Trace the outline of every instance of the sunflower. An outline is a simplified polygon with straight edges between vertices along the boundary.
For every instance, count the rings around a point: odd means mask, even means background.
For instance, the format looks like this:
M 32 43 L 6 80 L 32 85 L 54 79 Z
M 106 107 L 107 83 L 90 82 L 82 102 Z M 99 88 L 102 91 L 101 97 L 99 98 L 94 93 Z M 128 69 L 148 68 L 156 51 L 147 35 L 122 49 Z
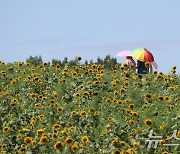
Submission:
M 23 127 L 22 130 L 24 132 L 30 132 L 30 129 Z
M 129 99 L 125 99 L 125 101 L 124 99 L 125 103 L 130 103 L 132 101 Z
M 169 97 L 168 96 L 164 96 L 164 99 L 167 103 L 169 101 Z
M 8 144 L 2 144 L 1 147 L 2 149 L 6 149 L 7 145 Z
M 124 66 L 120 66 L 120 70 L 124 70 Z
M 114 96 L 117 96 L 118 95 L 118 91 L 114 91 Z
M 165 100 L 164 99 L 164 97 L 162 96 L 158 96 L 158 99 L 161 101 Z
M 59 69 L 60 68 L 60 64 L 56 64 L 56 69 Z
M 88 69 L 88 73 L 92 73 L 94 71 L 92 69 Z
M 78 147 L 79 148 L 77 144 L 73 144 L 72 147 L 71 147 L 73 152 L 74 152 L 78 151 Z
M 126 144 L 127 143 L 123 141 L 119 141 L 119 143 L 121 146 L 125 146 Z
M 37 143 L 36 140 L 32 140 L 32 143 L 31 143 L 33 147 L 35 147 Z
M 174 70 L 170 71 L 174 74 L 176 73 L 176 70 Z
M 160 154 L 171 154 L 169 152 L 165 151 Z
M 89 141 L 89 140 L 88 136 L 83 136 L 81 139 L 82 142 L 84 143 L 88 143 Z
M 112 117 L 110 115 L 107 119 L 108 121 L 112 120 Z
M 72 74 L 71 72 L 72 76 L 76 76 L 77 74 L 77 72 L 72 72 Z
M 152 72 L 154 73 L 152 74 L 157 74 L 159 72 L 156 70 Z
M 58 92 L 54 91 L 53 90 L 53 95 L 56 99 L 58 96 Z
M 135 86 L 138 86 L 140 84 L 137 82 L 133 82 L 134 87 Z
M 15 101 L 11 101 L 10 104 L 11 107 L 13 107 L 17 104 L 16 103 Z
M 148 69 L 151 65 L 150 62 L 145 62 L 145 65 Z
M 111 101 L 111 99 L 110 98 L 106 98 L 105 102 L 106 101 L 108 103 L 112 102 Z
M 159 114 L 156 110 L 153 114 L 155 116 L 157 116 Z
M 81 85 L 79 86 L 81 90 L 82 89 L 84 88 L 84 85 Z
M 153 123 L 150 119 L 146 119 L 144 122 L 146 126 L 147 126 L 151 127 Z
M 116 104 L 117 103 L 120 107 L 123 103 L 122 100 L 117 100 Z
M 46 66 L 49 64 L 46 62 L 44 62 L 43 65 Z
M 72 128 L 68 128 L 68 132 L 72 133 L 73 131 L 73 129 Z
M 75 97 L 80 97 L 80 93 L 77 92 L 75 95 Z
M 92 108 L 87 111 L 91 114 L 93 114 L 97 111 L 93 108 Z
M 40 129 L 36 131 L 36 135 L 39 136 L 40 136 L 46 132 L 42 129 Z
M 17 83 L 16 79 L 14 80 L 13 80 L 9 83 L 12 84 L 16 84 Z
M 64 136 L 66 135 L 66 130 L 63 130 L 59 133 Z
M 132 143 L 133 147 L 134 148 L 139 148 L 140 145 L 141 144 L 135 141 Z
M 34 108 L 38 109 L 39 107 L 40 109 L 41 104 L 40 103 L 36 103 L 34 106 Z
M 116 87 L 116 83 L 112 83 L 112 87 L 116 88 L 114 87 Z
M 81 111 L 80 114 L 81 118 L 82 117 L 86 116 L 86 112 L 85 111 Z
M 132 126 L 135 125 L 135 121 L 134 120 L 130 120 L 129 119 L 128 124 Z
M 102 76 L 104 72 L 104 71 L 105 70 L 101 70 L 100 72 Z M 114 72 L 115 74 L 115 71 Z
M 59 124 L 54 124 L 53 127 L 53 129 L 58 129 L 62 126 Z
M 134 109 L 135 108 L 135 104 L 130 104 L 129 107 L 130 109 Z
M 87 92 L 83 92 L 82 95 L 87 97 L 88 95 L 89 97 L 89 93 Z
M 113 150 L 112 154 L 120 154 L 122 153 L 118 150 Z
M 171 86 L 172 87 L 167 88 L 170 90 L 168 91 L 174 91 L 175 89 L 175 88 Z
M 170 111 L 174 109 L 174 105 L 169 105 L 168 107 Z
M 65 143 L 69 145 L 72 144 L 73 144 L 73 140 L 71 136 L 68 136 L 65 141 Z
M 55 104 L 56 103 L 55 100 L 52 99 L 48 101 L 52 104 Z
M 78 113 L 76 111 L 72 111 L 71 114 L 72 115 L 74 116 Z
M 7 133 L 11 131 L 10 127 L 6 126 L 3 128 L 3 132 L 6 133 Z
M 30 95 L 32 96 L 30 97 L 35 98 L 36 96 L 36 94 L 34 93 Z
M 54 140 L 58 138 L 58 134 L 57 133 L 53 133 L 52 136 L 53 141 Z
M 146 94 L 145 97 L 145 99 L 150 100 L 152 99 L 152 95 L 150 94 Z
M 125 91 L 124 87 L 123 89 L 122 87 L 120 90 L 121 93 L 124 93 Z
M 45 68 L 41 68 L 41 72 L 44 72 L 45 70 Z
M 19 150 L 19 154 L 25 154 L 26 152 L 26 148 L 25 147 L 21 147 Z
M 127 65 L 129 64 L 125 63 L 123 65 L 125 68 L 129 66 Z
M 30 123 L 33 125 L 35 125 L 37 121 L 35 117 L 32 117 Z
M 18 62 L 18 66 L 22 66 L 23 64 L 23 62 Z
M 46 135 L 42 135 L 40 139 L 40 143 L 44 144 L 48 144 L 49 142 L 49 140 L 47 136 Z
M 163 130 L 167 128 L 167 126 L 165 125 L 160 125 L 160 129 Z
M 1 71 L 1 74 L 4 76 L 6 76 L 6 72 L 5 71 Z
M 63 143 L 59 141 L 55 143 L 57 144 L 54 145 L 54 149 L 57 150 L 62 150 L 63 148 Z
M 44 102 L 46 99 L 46 97 L 43 96 L 42 99 Z
M 77 58 L 78 61 L 81 61 L 82 58 L 79 56 Z
M 114 141 L 113 139 L 111 143 L 114 145 L 117 145 L 119 142 L 116 138 Z
M 98 96 L 98 92 L 97 91 L 93 91 L 92 94 L 92 96 Z
M 64 110 L 60 107 L 58 107 L 57 110 L 57 112 L 62 112 Z
M 39 115 L 39 117 L 40 121 L 44 121 L 45 117 L 44 115 Z
M 100 81 L 94 81 L 94 85 L 96 85 L 100 84 Z
M 24 139 L 24 143 L 27 144 L 31 144 L 32 142 L 32 138 L 30 137 L 25 137 Z
M 132 116 L 134 117 L 138 117 L 138 113 L 136 112 L 132 112 Z
M 31 64 L 27 62 L 26 61 L 26 66 L 29 66 Z
M 160 146 L 164 146 L 165 143 L 166 145 L 166 140 L 163 139 L 159 141 Z

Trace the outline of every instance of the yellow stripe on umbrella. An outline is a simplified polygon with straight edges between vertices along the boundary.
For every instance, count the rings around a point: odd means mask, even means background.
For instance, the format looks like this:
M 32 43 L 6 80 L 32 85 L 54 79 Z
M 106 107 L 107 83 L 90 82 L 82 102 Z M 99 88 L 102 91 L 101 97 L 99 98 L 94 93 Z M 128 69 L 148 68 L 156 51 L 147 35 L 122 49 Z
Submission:
M 138 60 L 139 60 L 143 62 L 153 62 L 154 60 L 154 58 L 152 54 L 149 50 L 141 48 L 137 48 L 139 49 L 134 49 L 136 50 L 131 51 L 131 55 Z

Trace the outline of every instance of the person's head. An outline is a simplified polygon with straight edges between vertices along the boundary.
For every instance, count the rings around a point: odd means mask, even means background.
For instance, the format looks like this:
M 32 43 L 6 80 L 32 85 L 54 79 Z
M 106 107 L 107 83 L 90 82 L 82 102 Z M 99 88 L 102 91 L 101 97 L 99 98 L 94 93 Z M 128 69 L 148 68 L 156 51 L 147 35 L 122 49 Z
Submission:
M 126 59 L 132 59 L 132 56 L 126 56 Z

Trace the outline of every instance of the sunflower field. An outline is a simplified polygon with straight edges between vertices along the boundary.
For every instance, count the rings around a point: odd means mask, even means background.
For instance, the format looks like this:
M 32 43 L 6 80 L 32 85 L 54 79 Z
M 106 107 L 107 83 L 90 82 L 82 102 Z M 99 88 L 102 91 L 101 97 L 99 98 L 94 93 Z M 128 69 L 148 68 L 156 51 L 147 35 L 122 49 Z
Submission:
M 126 65 L 120 66 L 116 64 L 112 69 L 106 69 L 103 65 L 93 64 L 83 65 L 79 64 L 71 67 L 67 65 L 63 67 L 59 65 L 44 63 L 38 66 L 35 66 L 29 63 L 20 62 L 12 64 L 7 64 L 1 61 L 0 64 L 0 153 L 14 154 L 18 153 L 23 154 L 54 154 L 58 153 L 67 154 L 75 153 L 88 154 L 157 154 L 177 154 L 180 149 L 180 90 L 179 86 L 180 82 L 180 78 L 176 73 L 176 66 L 167 74 L 155 71 L 151 74 L 142 75 L 131 71 Z

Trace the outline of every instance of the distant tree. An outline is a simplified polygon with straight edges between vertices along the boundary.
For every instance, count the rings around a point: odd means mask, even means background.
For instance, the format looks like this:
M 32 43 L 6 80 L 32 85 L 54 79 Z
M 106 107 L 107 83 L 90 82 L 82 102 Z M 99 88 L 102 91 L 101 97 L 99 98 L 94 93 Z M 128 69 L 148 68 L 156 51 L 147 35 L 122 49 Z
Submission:
M 93 60 L 91 59 L 89 63 L 92 64 L 93 64 Z
M 116 65 L 117 63 L 117 59 L 115 58 L 111 58 L 110 61 L 111 61 L 111 65 L 112 67 Z
M 104 64 L 105 68 L 111 68 L 111 60 L 110 62 L 111 58 L 110 55 L 107 55 L 104 59 Z
M 33 64 L 36 66 L 41 65 L 43 63 L 42 58 L 41 56 L 37 57 L 39 56 L 32 57 L 34 56 L 30 56 L 27 60 L 26 58 L 26 62 Z
M 57 64 L 61 65 L 61 60 L 53 59 L 52 60 L 52 64 Z
M 103 58 L 102 60 L 99 56 L 97 59 L 97 64 L 103 64 Z
M 88 65 L 88 60 L 85 60 L 85 65 Z
M 78 62 L 76 57 L 75 59 L 68 62 L 69 64 L 69 66 L 77 66 Z
M 62 62 L 62 66 L 65 66 L 68 62 L 68 58 L 66 56 Z

